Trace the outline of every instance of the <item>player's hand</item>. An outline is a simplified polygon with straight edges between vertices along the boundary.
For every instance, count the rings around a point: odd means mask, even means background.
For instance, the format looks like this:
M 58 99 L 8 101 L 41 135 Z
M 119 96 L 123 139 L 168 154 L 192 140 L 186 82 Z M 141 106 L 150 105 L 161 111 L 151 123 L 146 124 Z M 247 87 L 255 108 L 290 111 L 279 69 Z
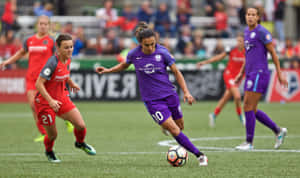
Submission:
M 6 61 L 5 61 L 1 63 L 0 64 L 0 70 L 5 70 L 6 65 L 7 65 Z
M 100 74 L 108 73 L 109 71 L 110 70 L 104 67 L 100 67 L 102 66 L 98 67 L 97 66 L 96 71 L 99 75 Z
M 74 84 L 70 85 L 71 92 L 76 93 L 80 90 L 80 88 L 77 84 L 73 83 Z
M 243 77 L 243 76 L 240 72 L 236 77 L 234 82 L 236 83 L 234 84 L 239 84 L 241 81 Z
M 193 105 L 191 104 L 195 103 L 195 100 L 193 96 L 188 92 L 189 93 L 185 93 L 184 96 L 184 103 L 187 101 L 189 105 Z
M 54 100 L 52 100 L 49 102 L 49 106 L 56 112 L 58 112 L 62 104 L 60 101 L 56 100 L 52 99 Z
M 205 62 L 203 61 L 199 62 L 196 64 L 196 66 L 199 70 L 204 64 L 205 66 Z
M 283 77 L 281 73 L 279 74 L 278 75 L 278 79 L 280 83 L 283 87 L 288 88 L 288 81 Z

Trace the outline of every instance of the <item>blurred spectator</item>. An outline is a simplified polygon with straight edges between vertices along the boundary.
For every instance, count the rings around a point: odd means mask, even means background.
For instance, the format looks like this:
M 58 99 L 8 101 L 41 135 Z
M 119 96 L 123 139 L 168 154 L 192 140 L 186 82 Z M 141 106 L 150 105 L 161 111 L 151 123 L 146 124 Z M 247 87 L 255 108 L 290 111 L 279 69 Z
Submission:
M 87 39 L 86 48 L 84 50 L 84 55 L 90 56 L 95 55 L 97 55 L 96 40 L 97 39 L 89 39 L 88 41 Z
M 177 8 L 177 13 L 176 18 L 177 16 L 176 23 L 176 28 L 180 30 L 183 25 L 186 25 L 191 26 L 190 22 L 190 18 L 192 14 L 190 10 L 186 5 L 185 3 L 181 3 Z
M 226 12 L 229 17 L 237 17 L 238 15 L 238 8 L 239 10 L 242 6 L 242 0 L 225 0 Z
M 171 37 L 175 37 L 176 33 L 176 29 L 173 25 L 170 18 L 168 8 L 166 3 L 160 3 L 158 9 L 155 14 L 155 31 L 157 31 L 160 35 L 162 38 L 166 37 L 166 33 L 169 32 Z
M 201 31 L 195 31 L 193 39 L 194 53 L 197 57 L 203 59 L 207 56 L 206 52 L 206 48 L 203 43 L 203 39 L 202 36 L 203 36 Z
M 61 28 L 62 33 L 67 33 L 71 35 L 74 35 L 73 24 L 72 22 L 67 22 L 62 28 L 62 30 Z
M 4 5 L 4 10 L 3 14 L 1 18 L 2 24 L 1 28 L 1 32 L 5 32 L 13 28 L 13 26 L 15 22 L 15 12 L 17 9 L 16 0 L 6 0 L 5 4 Z
M 186 44 L 184 48 L 184 54 L 183 52 L 184 57 L 191 58 L 195 58 L 194 51 L 194 47 L 192 42 L 190 42 Z
M 36 3 L 35 1 L 34 8 L 34 14 L 37 16 L 45 15 L 49 17 L 53 16 L 53 5 L 50 3 L 49 2 L 45 3 L 44 7 L 40 2 L 41 1 L 37 1 Z
M 286 59 L 290 59 L 294 57 L 294 49 L 291 39 L 287 38 L 286 38 L 285 42 L 285 46 L 283 50 L 281 51 L 281 55 Z
M 59 22 L 52 22 L 50 28 L 50 32 L 49 32 L 52 37 L 56 38 L 56 37 L 61 30 L 61 26 Z
M 299 61 L 300 59 L 300 38 L 299 38 L 297 43 L 294 48 L 294 54 L 298 59 Z
M 216 6 L 217 10 L 216 10 L 214 15 L 216 23 L 216 28 L 218 35 L 218 37 L 227 38 L 229 36 L 227 30 L 227 24 L 228 18 L 226 13 L 225 12 L 224 5 L 222 3 L 218 2 L 217 1 Z
M 148 23 L 148 25 L 151 21 L 152 23 L 153 13 L 154 13 L 152 7 L 151 9 L 151 5 L 149 1 L 147 0 L 148 1 L 143 1 L 141 6 L 139 10 L 138 11 L 137 15 L 138 21 L 144 21 Z
M 265 12 L 264 5 L 263 7 L 263 2 L 260 0 L 258 0 L 254 2 L 254 6 L 257 8 L 258 8 L 260 16 L 261 23 L 262 22 L 267 21 L 267 16 Z
M 178 52 L 179 51 L 182 54 L 184 54 L 184 50 L 187 44 L 187 43 L 191 43 L 192 41 L 192 36 L 190 27 L 188 25 L 184 25 L 181 29 L 181 34 L 179 35 L 179 39 L 176 47 Z
M 21 47 L 21 45 L 20 40 L 14 40 L 14 32 L 11 30 L 10 30 L 5 33 L 7 34 L 1 34 L 0 37 L 0 61 L 5 61 L 3 60 L 7 59 L 16 53 Z M 16 64 L 12 64 L 7 67 L 7 68 L 11 69 L 12 68 L 16 68 Z M 7 40 L 7 35 L 10 35 L 9 40 Z
M 119 38 L 115 30 L 113 29 L 108 29 L 107 33 L 106 34 L 106 38 L 107 42 L 106 43 L 103 47 L 102 50 L 102 54 L 109 55 L 119 54 L 123 49 L 124 47 L 123 40 Z
M 116 21 L 112 22 L 106 26 L 115 27 L 120 27 L 122 31 L 126 32 L 130 32 L 130 36 L 131 34 L 131 33 L 136 26 L 138 21 L 136 15 L 132 10 L 132 8 L 130 4 L 125 4 L 122 10 L 121 15 Z
M 86 40 L 84 32 L 84 28 L 82 27 L 77 27 L 76 32 L 73 38 L 74 42 L 73 50 L 73 54 L 71 55 L 76 56 L 77 56 L 81 53 L 82 53 L 83 50 L 86 46 Z
M 214 16 L 216 9 L 216 3 L 218 2 L 223 4 L 223 1 L 221 0 L 204 0 L 203 3 L 203 5 L 205 9 L 205 16 L 212 17 Z
M 220 54 L 225 51 L 224 46 L 224 45 L 221 39 L 217 39 L 217 41 L 214 51 L 213 49 L 213 54 L 212 55 L 214 56 Z
M 247 0 L 242 0 L 242 4 L 241 6 L 238 10 L 238 14 L 240 25 L 239 31 L 240 30 L 241 32 L 245 32 L 244 31 L 247 26 L 245 17 L 246 13 L 247 5 Z
M 98 55 L 102 54 L 102 48 L 103 50 L 102 43 L 102 36 L 100 35 L 98 35 L 96 39 L 96 43 L 95 47 L 96 45 L 96 50 Z
M 173 49 L 171 45 L 170 38 L 167 37 L 163 39 L 162 44 L 165 48 L 167 48 L 170 53 L 173 54 L 174 50 L 173 52 Z
M 116 9 L 114 8 L 113 7 L 113 1 L 111 0 L 106 0 L 104 4 L 104 7 L 97 10 L 96 11 L 96 16 L 99 20 L 100 28 L 104 29 L 105 28 L 107 27 L 107 21 L 110 24 L 118 19 L 118 14 Z
M 285 39 L 284 24 L 285 7 L 285 0 L 275 0 L 274 6 L 275 6 L 274 16 L 275 22 L 275 29 L 280 41 L 283 41 Z

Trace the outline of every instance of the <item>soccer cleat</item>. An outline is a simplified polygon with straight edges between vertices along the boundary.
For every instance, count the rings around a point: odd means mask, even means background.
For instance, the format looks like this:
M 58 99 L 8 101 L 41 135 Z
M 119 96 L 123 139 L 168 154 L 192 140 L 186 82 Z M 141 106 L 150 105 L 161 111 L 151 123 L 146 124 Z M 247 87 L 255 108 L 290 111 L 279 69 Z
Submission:
M 96 151 L 92 146 L 85 143 L 86 142 L 81 143 L 75 142 L 75 147 L 79 149 L 81 149 L 87 153 L 89 155 L 96 155 Z
M 203 155 L 201 155 L 201 156 L 197 158 L 199 162 L 199 166 L 207 166 L 208 164 L 208 160 L 207 156 Z
M 210 127 L 213 127 L 211 128 L 215 127 L 216 117 L 214 113 L 210 113 L 209 116 L 209 123 Z
M 45 153 L 47 157 L 49 162 L 56 163 L 58 163 L 62 161 L 60 160 L 56 157 L 54 152 L 52 151 L 48 152 L 46 151 Z
M 254 148 L 252 144 L 247 142 L 245 142 L 240 145 L 235 147 L 235 149 L 242 151 L 250 151 L 254 149 L 252 148 Z
M 34 139 L 34 142 L 40 142 L 44 141 L 44 139 L 45 135 L 41 135 L 43 134 L 40 135 Z
M 74 127 L 70 121 L 66 120 L 65 119 L 65 124 L 67 128 L 68 132 L 71 132 L 69 133 L 73 132 L 74 128 Z
M 284 142 L 284 139 L 287 133 L 287 128 L 282 128 L 280 132 L 276 137 L 276 142 L 274 148 L 277 149 L 281 146 L 280 145 Z

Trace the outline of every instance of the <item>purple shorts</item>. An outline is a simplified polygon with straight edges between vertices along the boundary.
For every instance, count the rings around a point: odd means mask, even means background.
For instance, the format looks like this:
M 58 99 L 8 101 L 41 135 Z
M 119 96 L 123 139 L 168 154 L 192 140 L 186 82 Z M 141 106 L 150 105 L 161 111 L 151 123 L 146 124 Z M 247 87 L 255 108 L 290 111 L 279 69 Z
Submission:
M 257 72 L 253 72 L 246 75 L 245 83 L 244 88 L 245 91 L 250 91 L 265 94 L 268 88 L 268 86 L 270 78 L 270 73 L 268 72 L 261 73 Z
M 177 94 L 174 94 L 158 100 L 148 101 L 145 102 L 145 106 L 155 122 L 156 122 L 160 125 L 167 119 L 171 116 L 172 116 L 173 120 L 181 119 L 183 117 L 181 109 L 180 104 L 179 98 Z

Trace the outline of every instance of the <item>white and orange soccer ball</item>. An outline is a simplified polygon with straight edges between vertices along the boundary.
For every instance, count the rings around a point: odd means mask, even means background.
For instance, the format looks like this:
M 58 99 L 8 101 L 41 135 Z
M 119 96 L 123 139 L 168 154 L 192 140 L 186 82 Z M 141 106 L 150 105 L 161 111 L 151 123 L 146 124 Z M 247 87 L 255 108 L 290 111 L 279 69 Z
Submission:
M 188 154 L 186 150 L 182 147 L 180 146 L 173 146 L 171 147 L 170 147 L 167 153 L 167 160 L 172 166 L 176 167 L 180 167 L 185 165 L 188 159 Z

